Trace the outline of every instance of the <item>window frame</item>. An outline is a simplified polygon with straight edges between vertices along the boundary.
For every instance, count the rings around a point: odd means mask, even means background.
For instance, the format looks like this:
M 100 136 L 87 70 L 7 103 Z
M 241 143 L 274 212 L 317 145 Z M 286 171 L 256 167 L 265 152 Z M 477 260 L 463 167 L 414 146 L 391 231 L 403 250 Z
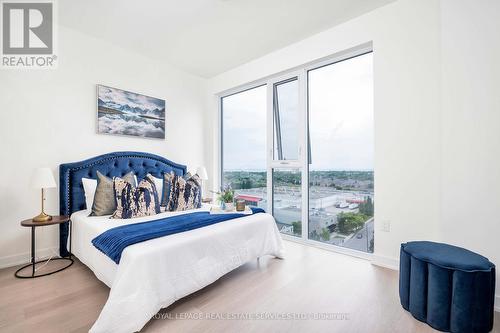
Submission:
M 218 187 L 223 185 L 223 107 L 222 99 L 232 95 L 265 85 L 267 86 L 267 155 L 267 208 L 269 212 L 273 212 L 273 181 L 272 177 L 273 169 L 297 169 L 301 171 L 302 210 L 301 215 L 302 237 L 281 234 L 282 238 L 290 241 L 368 260 L 373 260 L 375 251 L 370 253 L 347 248 L 309 239 L 309 170 L 310 150 L 309 133 L 308 72 L 317 69 L 369 53 L 375 53 L 372 41 L 365 43 L 320 59 L 312 61 L 296 67 L 220 92 L 216 96 L 218 103 L 218 125 L 217 129 L 218 137 L 218 172 L 219 176 Z M 274 84 L 289 80 L 296 76 L 299 83 L 299 114 L 302 124 L 299 129 L 298 152 L 298 160 L 274 160 Z M 377 243 L 375 241 L 374 249 Z
M 272 97 L 273 129 L 273 146 L 272 144 L 273 152 L 273 161 L 296 161 L 300 160 L 299 152 L 300 148 L 299 139 L 299 133 L 297 133 L 297 159 L 283 159 L 283 138 L 281 129 L 282 121 L 281 122 L 282 116 L 280 113 L 279 101 L 278 96 L 279 96 L 278 87 L 282 85 L 296 81 L 298 86 L 297 96 L 300 101 L 300 80 L 304 78 L 297 76 L 292 76 L 282 81 L 276 81 L 272 83 Z M 276 158 L 275 149 L 275 143 L 276 146 L 278 158 Z M 298 113 L 300 118 L 300 105 L 299 106 Z M 298 100 L 298 104 L 300 103 Z

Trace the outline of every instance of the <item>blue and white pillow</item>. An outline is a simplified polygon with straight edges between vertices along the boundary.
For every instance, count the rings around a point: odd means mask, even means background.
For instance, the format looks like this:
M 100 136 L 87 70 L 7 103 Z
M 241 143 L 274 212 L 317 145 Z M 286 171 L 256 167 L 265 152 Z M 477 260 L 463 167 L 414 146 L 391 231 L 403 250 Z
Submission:
M 161 202 L 161 206 L 163 207 L 167 207 L 169 202 L 170 199 L 171 201 L 171 196 L 173 187 L 172 184 L 177 181 L 176 177 L 181 177 L 176 175 L 172 170 L 170 173 L 164 173 L 163 178 Z M 190 172 L 185 173 L 181 178 L 187 181 L 187 180 L 191 178 L 192 176 Z M 174 198 L 176 194 L 174 191 Z
M 174 172 L 172 171 L 169 173 L 164 173 L 163 178 L 163 189 L 162 193 L 161 206 L 164 207 L 168 207 L 169 202 L 172 191 L 172 183 L 175 176 Z
M 201 178 L 196 174 L 186 180 L 186 183 L 184 191 L 184 200 L 185 204 L 189 209 L 200 208 L 202 205 L 202 190 L 201 183 L 202 185 Z
M 114 188 L 117 207 L 111 218 L 121 219 L 125 219 L 138 217 L 155 215 L 160 213 L 160 205 L 154 179 L 149 173 L 145 178 L 140 181 L 139 185 L 135 188 L 129 183 L 120 178 L 114 178 Z
M 169 195 L 166 204 L 166 210 L 171 211 L 182 211 L 201 207 L 201 180 L 198 175 L 191 176 L 190 174 L 183 176 L 178 176 L 172 173 L 172 174 L 165 175 L 165 180 L 168 181 L 169 191 L 168 189 Z M 164 194 L 165 190 L 165 182 L 164 185 Z

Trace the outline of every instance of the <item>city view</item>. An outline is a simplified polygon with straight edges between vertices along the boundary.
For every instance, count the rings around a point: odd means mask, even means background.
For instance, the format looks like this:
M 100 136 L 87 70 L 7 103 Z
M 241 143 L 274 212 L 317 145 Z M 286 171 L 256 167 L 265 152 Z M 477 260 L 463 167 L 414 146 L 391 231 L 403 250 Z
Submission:
M 231 184 L 238 197 L 245 200 L 248 205 L 261 207 L 274 216 L 280 233 L 302 238 L 302 231 L 306 230 L 308 239 L 365 252 L 374 252 L 374 177 L 373 58 L 371 52 L 307 71 L 307 78 L 291 76 L 223 97 L 221 101 L 222 117 L 222 158 L 223 184 Z M 307 207 L 303 207 L 302 199 L 305 194 L 302 189 L 301 165 L 289 161 L 303 162 L 306 158 L 309 164 L 307 193 L 309 199 Z M 307 80 L 306 99 L 308 103 L 307 109 L 300 107 L 300 80 Z M 272 164 L 272 188 L 267 188 L 267 168 Z M 272 205 L 267 202 L 267 192 L 272 190 Z M 299 142 L 307 137 L 308 147 L 303 147 Z M 272 98 L 272 108 L 267 104 L 268 97 Z M 303 218 L 302 211 L 307 208 L 307 218 Z M 272 122 L 266 118 L 272 113 Z M 267 135 L 272 128 L 272 136 Z M 303 123 L 307 115 L 307 124 Z
M 366 252 L 373 252 L 374 240 L 373 217 L 374 210 L 373 181 L 373 171 L 309 171 L 309 228 L 308 237 L 313 240 Z M 274 209 L 273 214 L 277 222 L 278 228 L 282 233 L 300 237 L 302 232 L 302 216 L 301 174 L 298 170 L 279 170 L 273 171 L 273 201 Z M 225 171 L 224 176 L 224 184 L 231 184 L 236 191 L 238 197 L 244 199 L 248 205 L 258 206 L 268 211 L 266 183 L 266 171 Z

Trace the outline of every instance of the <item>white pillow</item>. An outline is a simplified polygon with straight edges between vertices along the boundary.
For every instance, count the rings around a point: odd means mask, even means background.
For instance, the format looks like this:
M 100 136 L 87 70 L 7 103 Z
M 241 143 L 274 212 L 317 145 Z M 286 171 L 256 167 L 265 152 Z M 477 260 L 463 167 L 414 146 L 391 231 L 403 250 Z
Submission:
M 153 176 L 152 178 L 153 178 L 157 192 L 159 198 L 158 198 L 160 203 L 161 203 L 163 190 L 163 179 L 159 178 Z
M 89 212 L 92 208 L 97 185 L 97 179 L 82 178 L 82 180 L 84 191 L 85 196 L 86 208 Z
M 162 198 L 163 184 L 163 179 L 152 176 L 152 177 L 154 181 L 158 196 L 159 201 L 161 202 Z M 139 183 L 136 175 L 134 175 L 136 184 L 135 186 L 138 186 L 138 182 Z

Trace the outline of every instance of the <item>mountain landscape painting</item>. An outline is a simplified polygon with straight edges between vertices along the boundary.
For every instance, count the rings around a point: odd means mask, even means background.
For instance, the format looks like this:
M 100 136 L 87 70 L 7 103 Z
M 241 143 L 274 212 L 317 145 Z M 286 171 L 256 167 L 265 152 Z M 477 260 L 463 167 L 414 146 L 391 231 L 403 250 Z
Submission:
M 165 100 L 101 85 L 97 85 L 98 109 L 98 133 L 103 134 L 109 134 L 133 136 L 150 138 L 165 139 Z

